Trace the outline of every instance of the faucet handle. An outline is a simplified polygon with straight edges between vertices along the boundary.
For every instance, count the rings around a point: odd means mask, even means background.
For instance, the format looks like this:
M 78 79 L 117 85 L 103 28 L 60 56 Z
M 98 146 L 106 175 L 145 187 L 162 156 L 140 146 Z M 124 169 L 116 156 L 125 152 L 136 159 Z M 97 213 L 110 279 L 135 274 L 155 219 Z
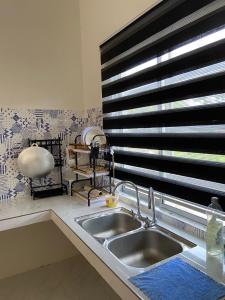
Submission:
M 152 203 L 154 200 L 154 191 L 152 187 L 150 187 L 148 193 L 148 208 L 151 209 L 152 207 Z
M 152 221 L 147 217 L 145 218 L 144 218 L 143 222 L 144 220 L 144 228 L 146 229 L 150 227 L 151 227 Z
M 155 206 L 156 206 L 155 202 L 155 198 L 154 189 L 151 187 L 149 190 L 151 202 L 150 200 L 151 204 L 150 208 L 152 209 L 152 224 L 155 225 L 156 225 L 157 221 L 156 220 L 156 210 Z
M 136 216 L 135 211 L 134 213 L 133 209 L 131 209 L 130 212 L 133 218 Z

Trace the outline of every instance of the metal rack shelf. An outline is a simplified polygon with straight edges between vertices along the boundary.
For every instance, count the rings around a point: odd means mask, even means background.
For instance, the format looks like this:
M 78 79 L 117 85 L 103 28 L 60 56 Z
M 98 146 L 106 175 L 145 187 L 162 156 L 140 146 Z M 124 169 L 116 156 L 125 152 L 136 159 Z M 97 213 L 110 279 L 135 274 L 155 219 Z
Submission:
M 109 190 L 109 193 L 111 193 L 111 179 L 112 157 L 111 150 L 110 146 L 106 143 L 105 145 L 100 146 L 95 142 L 96 137 L 103 135 L 97 135 L 93 138 L 90 146 L 88 147 L 83 146 L 77 141 L 82 137 L 79 135 L 75 138 L 75 142 L 72 146 L 75 148 L 69 149 L 74 153 L 75 157 L 74 162 L 75 160 L 75 166 L 72 171 L 75 173 L 76 179 L 71 182 L 71 196 L 73 193 L 73 187 L 76 183 L 87 180 L 90 180 L 90 188 L 87 199 L 88 201 L 88 206 L 90 206 L 91 194 L 92 191 L 98 189 L 96 190 L 104 191 Z M 91 170 L 87 172 L 79 169 L 78 159 L 78 155 L 88 155 L 89 159 L 89 163 L 87 167 Z M 108 176 L 109 180 L 109 184 L 105 185 L 97 185 L 96 179 L 104 176 Z M 108 166 L 103 170 L 98 170 L 99 167 L 98 163 L 100 160 Z
M 71 150 L 75 153 L 77 153 L 90 154 L 91 152 L 91 150 L 79 149 L 73 149 Z
M 82 170 L 75 170 L 73 171 L 76 175 L 77 174 L 81 176 L 83 176 L 87 178 L 94 178 L 94 176 L 98 177 L 103 176 L 107 176 L 109 175 L 109 171 L 101 172 L 103 171 L 96 171 L 94 175 L 94 172 L 90 173 L 86 173 L 81 171 Z
M 63 184 L 62 171 L 63 162 L 61 148 L 62 142 L 60 138 L 60 137 L 56 139 L 44 139 L 46 140 L 36 139 L 34 140 L 28 139 L 28 143 L 30 147 L 33 143 L 36 143 L 37 145 L 46 149 L 53 155 L 55 163 L 55 169 L 56 167 L 58 172 L 59 178 L 59 183 L 38 185 L 34 182 L 37 180 L 30 178 L 30 183 L 31 195 L 34 199 L 53 196 L 60 195 L 67 193 L 67 188 L 65 184 Z

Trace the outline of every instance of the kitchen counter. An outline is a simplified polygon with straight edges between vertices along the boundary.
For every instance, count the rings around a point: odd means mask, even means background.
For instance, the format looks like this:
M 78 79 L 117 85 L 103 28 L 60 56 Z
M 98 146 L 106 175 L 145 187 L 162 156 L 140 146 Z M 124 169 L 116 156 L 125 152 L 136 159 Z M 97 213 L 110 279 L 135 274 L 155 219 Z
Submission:
M 95 205 L 88 207 L 85 201 L 76 197 L 62 196 L 47 198 L 33 201 L 31 198 L 17 198 L 6 202 L 2 201 L 0 205 L 0 231 L 27 225 L 48 220 L 52 220 L 89 262 L 119 295 L 123 299 L 147 299 L 144 294 L 128 281 L 129 277 L 138 273 L 138 269 L 128 268 L 123 265 L 114 257 L 98 242 L 80 227 L 74 220 L 74 218 L 110 209 L 103 206 Z M 204 270 L 205 260 L 205 252 L 202 247 L 198 246 L 179 255 L 200 269 Z M 196 238 L 182 232 L 183 237 L 188 239 L 196 244 Z M 119 203 L 124 207 L 128 207 L 127 203 Z M 180 234 L 181 231 L 174 228 L 175 233 Z M 198 245 L 203 242 L 199 241 Z

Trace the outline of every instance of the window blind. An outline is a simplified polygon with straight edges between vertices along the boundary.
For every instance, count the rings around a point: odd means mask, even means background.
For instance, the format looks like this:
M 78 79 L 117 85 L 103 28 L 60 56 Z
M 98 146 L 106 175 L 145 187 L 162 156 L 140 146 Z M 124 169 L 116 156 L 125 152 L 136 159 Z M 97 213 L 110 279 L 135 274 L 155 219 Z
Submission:
M 209 205 L 211 196 L 218 196 L 223 209 L 225 209 L 225 34 L 225 0 L 164 0 L 107 41 L 101 45 L 103 113 L 103 127 L 109 138 L 109 142 L 114 148 L 116 167 L 115 174 L 118 179 L 133 181 L 139 185 L 147 188 L 151 186 L 160 192 L 189 201 L 205 205 Z

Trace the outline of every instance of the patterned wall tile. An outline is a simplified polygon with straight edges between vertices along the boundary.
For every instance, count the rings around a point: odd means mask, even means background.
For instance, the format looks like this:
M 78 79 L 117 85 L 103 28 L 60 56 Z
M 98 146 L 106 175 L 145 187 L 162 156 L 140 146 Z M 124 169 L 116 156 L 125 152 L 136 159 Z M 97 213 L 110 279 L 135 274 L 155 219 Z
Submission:
M 68 144 L 74 141 L 76 135 L 80 133 L 82 129 L 88 126 L 102 126 L 102 113 L 100 108 L 95 108 L 80 112 L 69 110 L 20 109 L 0 108 L 0 200 L 5 200 L 10 199 L 20 194 L 28 193 L 29 180 L 20 173 L 17 167 L 17 159 L 19 154 L 24 148 L 28 146 L 28 138 L 33 139 L 48 139 L 61 137 L 63 141 L 63 153 L 67 143 Z M 57 173 L 41 180 L 44 183 L 53 183 L 56 179 Z

